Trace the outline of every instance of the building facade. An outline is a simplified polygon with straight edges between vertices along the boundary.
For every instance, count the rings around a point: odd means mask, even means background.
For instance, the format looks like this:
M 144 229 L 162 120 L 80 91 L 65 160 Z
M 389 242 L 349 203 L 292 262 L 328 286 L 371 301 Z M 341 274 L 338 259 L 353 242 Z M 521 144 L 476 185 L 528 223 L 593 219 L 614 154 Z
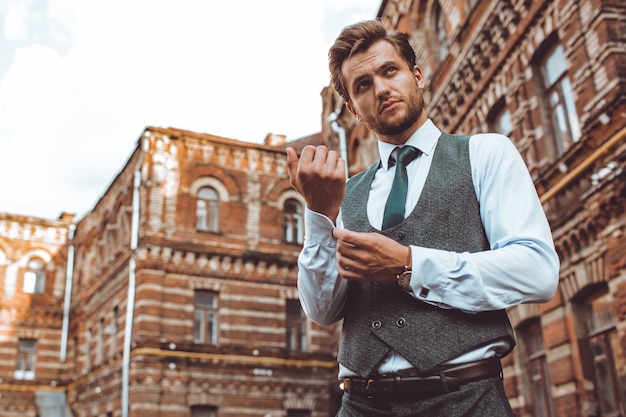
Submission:
M 0 214 L 0 415 L 10 417 L 135 417 L 147 415 L 165 417 L 332 417 L 338 405 L 336 353 L 339 327 L 322 328 L 304 318 L 296 296 L 297 255 L 301 249 L 303 201 L 288 183 L 283 138 L 270 135 L 264 146 L 176 129 L 147 128 L 139 139 L 135 151 L 90 213 L 78 221 L 65 214 L 55 221 Z M 551 303 L 514 307 L 508 311 L 517 336 L 517 348 L 503 361 L 506 391 L 518 417 L 565 417 L 620 416 L 626 412 L 626 184 L 624 170 L 626 163 L 626 4 L 619 0 L 384 0 L 377 14 L 386 25 L 409 34 L 428 84 L 424 92 L 430 117 L 445 132 L 469 134 L 493 130 L 510 136 L 526 162 L 550 222 L 561 262 L 560 287 Z M 331 86 L 323 88 L 322 132 L 291 145 L 324 144 L 343 153 L 352 176 L 378 159 L 375 136 L 351 116 Z
M 269 136 L 266 146 L 174 129 L 146 128 L 139 140 L 136 150 L 90 213 L 76 223 L 13 218 L 0 221 L 0 271 L 4 284 L 2 314 L 9 319 L 3 322 L 0 367 L 0 414 L 4 416 L 53 417 L 119 417 L 123 416 L 238 417 L 320 417 L 335 414 L 339 392 L 336 376 L 337 327 L 322 328 L 305 319 L 296 290 L 297 260 L 303 239 L 303 201 L 289 183 L 281 137 Z M 31 289 L 29 270 L 43 267 L 44 288 Z M 36 228 L 39 222 L 47 227 L 43 232 Z M 52 236 L 52 241 L 36 240 Z
M 429 117 L 445 132 L 465 134 L 493 131 L 510 136 L 527 164 L 547 214 L 561 262 L 560 286 L 552 302 L 541 305 L 522 305 L 508 311 L 517 336 L 517 349 L 503 361 L 506 390 L 517 416 L 552 417 L 622 416 L 626 411 L 626 179 L 626 2 L 615 0 L 508 0 L 488 1 L 466 0 L 386 0 L 381 3 L 378 16 L 387 26 L 408 34 L 426 78 L 425 96 Z M 323 91 L 324 117 L 323 137 L 338 149 L 345 148 L 351 175 L 378 160 L 375 137 L 353 118 L 331 87 Z
M 73 228 L 73 216 L 64 213 L 57 221 L 39 219 L 16 215 L 0 214 L 0 319 L 0 415 L 8 417 L 35 416 L 35 409 L 54 409 L 61 412 L 65 412 L 65 382 L 68 376 L 60 357 L 69 323 L 69 312 L 64 307 L 66 281 L 67 247 Z

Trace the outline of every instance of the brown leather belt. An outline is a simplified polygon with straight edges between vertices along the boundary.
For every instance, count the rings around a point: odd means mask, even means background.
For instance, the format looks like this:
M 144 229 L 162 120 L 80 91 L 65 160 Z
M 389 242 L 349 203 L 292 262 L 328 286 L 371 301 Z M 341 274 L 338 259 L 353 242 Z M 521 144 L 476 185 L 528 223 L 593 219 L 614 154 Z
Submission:
M 499 358 L 495 357 L 487 359 L 442 369 L 437 373 L 428 376 L 420 377 L 415 376 L 407 377 L 396 376 L 367 379 L 348 377 L 343 380 L 343 390 L 349 393 L 371 398 L 409 395 L 413 398 L 430 398 L 445 393 L 458 390 L 460 386 L 472 381 L 493 377 L 501 377 L 502 370 Z

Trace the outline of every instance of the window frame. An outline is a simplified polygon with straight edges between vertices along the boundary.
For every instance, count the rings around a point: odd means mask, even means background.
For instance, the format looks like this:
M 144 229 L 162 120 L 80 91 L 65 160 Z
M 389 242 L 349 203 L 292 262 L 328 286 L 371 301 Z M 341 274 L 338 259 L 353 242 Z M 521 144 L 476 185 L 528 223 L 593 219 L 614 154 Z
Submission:
M 446 19 L 447 17 L 440 0 L 436 0 L 433 4 L 431 11 L 432 12 L 431 19 L 431 35 L 433 39 L 433 50 L 440 52 L 435 55 L 436 60 L 435 67 L 436 67 L 445 60 L 449 55 L 450 42 Z
M 287 299 L 285 302 L 285 326 L 286 348 L 288 351 L 301 352 L 307 352 L 309 347 L 308 332 L 308 325 L 307 318 L 301 306 L 299 299 Z
M 581 354 L 583 368 L 586 372 L 586 377 L 592 379 L 595 388 L 594 392 L 601 416 L 606 417 L 616 417 L 624 413 L 626 406 L 626 389 L 621 382 L 617 362 L 624 352 L 614 352 L 621 347 L 618 342 L 617 321 L 612 305 L 612 298 L 605 286 L 588 291 L 584 297 L 577 300 L 578 308 L 578 317 L 581 322 L 582 331 L 581 340 L 582 346 L 581 351 L 589 354 Z M 592 315 L 594 304 L 604 302 L 604 311 L 600 311 L 605 317 L 596 316 L 601 320 L 596 320 Z M 613 404 L 607 404 L 608 396 L 612 397 Z M 608 410 L 607 406 L 614 407 Z M 598 348 L 602 349 L 601 353 Z
M 218 407 L 209 405 L 194 405 L 190 407 L 190 417 L 216 417 L 217 415 Z
M 194 294 L 194 343 L 209 345 L 218 345 L 219 339 L 219 293 L 216 291 L 197 289 Z M 203 296 L 209 296 L 211 304 L 205 303 L 199 299 Z
M 217 189 L 209 185 L 206 185 L 199 188 L 196 194 L 195 217 L 195 227 L 197 231 L 215 233 L 219 232 L 220 202 L 220 195 Z M 202 193 L 210 193 L 210 195 L 203 196 Z
M 576 108 L 574 92 L 568 72 L 568 66 L 563 45 L 553 37 L 536 57 L 534 66 L 539 75 L 539 81 L 542 92 L 542 101 L 556 156 L 562 155 L 582 139 L 582 133 L 580 123 L 580 117 Z M 556 73 L 551 72 L 549 68 L 550 62 L 563 65 L 556 67 Z M 550 61 L 553 59 L 557 59 L 560 55 L 562 59 L 558 61 Z
M 488 116 L 489 129 L 495 132 L 511 138 L 513 130 L 513 126 L 510 111 L 506 105 L 506 102 L 504 98 L 500 98 L 492 108 Z M 508 121 L 509 129 L 505 131 L 502 127 L 502 121 L 505 116 Z
M 532 407 L 535 417 L 554 417 L 554 404 L 553 404 L 547 359 L 547 355 L 544 344 L 540 318 L 529 319 L 518 331 L 520 334 L 520 350 L 522 353 L 522 360 L 528 388 L 527 392 L 530 397 L 529 405 Z
M 46 262 L 39 257 L 33 257 L 28 260 L 23 276 L 22 291 L 26 294 L 45 294 L 46 270 Z M 40 264 L 38 268 L 32 265 L 36 263 Z
M 14 374 L 14 379 L 27 380 L 35 380 L 36 355 L 37 345 L 37 340 L 32 338 L 19 338 L 17 347 L 16 368 Z M 26 346 L 26 344 L 30 344 L 30 346 Z
M 289 198 L 284 202 L 283 209 L 283 235 L 285 243 L 302 245 L 304 241 L 304 209 L 300 201 L 293 198 Z

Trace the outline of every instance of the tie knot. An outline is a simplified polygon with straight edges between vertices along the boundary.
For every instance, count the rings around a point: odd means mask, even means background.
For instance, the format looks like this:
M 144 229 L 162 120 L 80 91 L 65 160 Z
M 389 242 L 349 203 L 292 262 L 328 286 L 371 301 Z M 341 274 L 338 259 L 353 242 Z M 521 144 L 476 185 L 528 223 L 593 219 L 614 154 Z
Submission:
M 420 150 L 411 146 L 405 146 L 400 148 L 396 148 L 395 153 L 396 155 L 395 159 L 396 163 L 400 163 L 405 166 L 413 160 L 420 155 Z

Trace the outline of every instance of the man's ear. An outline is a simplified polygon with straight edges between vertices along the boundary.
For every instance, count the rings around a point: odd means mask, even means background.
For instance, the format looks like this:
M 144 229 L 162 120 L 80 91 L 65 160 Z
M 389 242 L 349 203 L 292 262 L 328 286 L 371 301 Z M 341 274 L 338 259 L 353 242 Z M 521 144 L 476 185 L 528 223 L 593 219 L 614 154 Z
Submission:
M 347 102 L 346 105 L 346 106 L 348 109 L 353 115 L 356 119 L 357 121 L 361 121 L 361 119 L 359 115 L 357 113 L 352 104 Z
M 418 65 L 415 65 L 413 69 L 414 76 L 418 82 L 418 86 L 420 89 L 424 89 L 425 85 L 425 81 L 422 68 Z

